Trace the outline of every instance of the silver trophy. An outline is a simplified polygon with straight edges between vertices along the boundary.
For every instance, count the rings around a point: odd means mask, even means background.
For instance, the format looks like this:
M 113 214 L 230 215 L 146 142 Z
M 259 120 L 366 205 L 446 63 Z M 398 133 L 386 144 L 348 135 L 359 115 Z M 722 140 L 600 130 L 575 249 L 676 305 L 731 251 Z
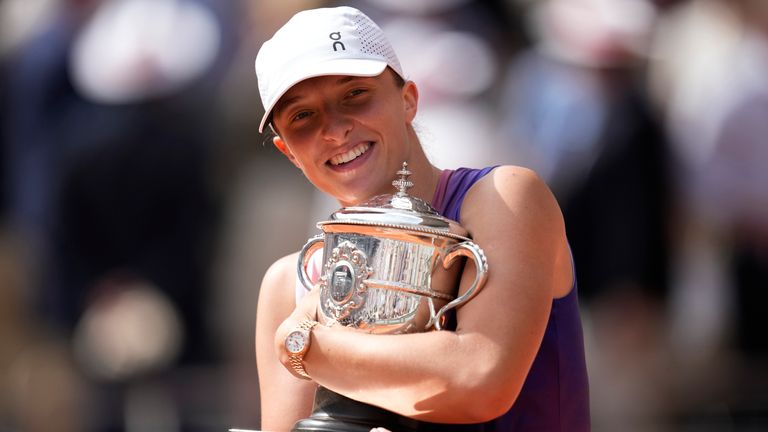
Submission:
M 300 252 L 297 268 L 299 279 L 308 290 L 314 286 L 307 275 L 306 266 L 310 256 L 323 246 L 323 270 L 319 281 L 320 297 L 320 321 L 324 323 L 337 322 L 343 325 L 372 333 L 393 334 L 441 330 L 445 323 L 446 312 L 465 303 L 475 296 L 485 283 L 488 267 L 483 251 L 467 237 L 467 231 L 455 222 L 439 215 L 430 205 L 406 192 L 413 184 L 408 178 L 411 173 L 403 162 L 403 168 L 397 172 L 399 178 L 392 182 L 398 193 L 380 195 L 358 206 L 342 208 L 333 213 L 330 218 L 316 224 L 324 233 L 308 240 Z M 461 295 L 457 295 L 462 267 L 460 257 L 466 257 L 474 261 L 476 272 L 474 281 Z

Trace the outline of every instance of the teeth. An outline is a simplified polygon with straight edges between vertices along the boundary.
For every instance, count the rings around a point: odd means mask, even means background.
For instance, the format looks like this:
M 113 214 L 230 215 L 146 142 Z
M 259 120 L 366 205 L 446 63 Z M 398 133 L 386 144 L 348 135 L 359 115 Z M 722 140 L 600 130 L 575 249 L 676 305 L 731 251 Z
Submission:
M 343 154 L 335 156 L 329 160 L 332 165 L 337 165 L 349 162 L 353 160 L 359 156 L 363 154 L 370 148 L 370 144 L 366 143 L 362 143 L 349 151 Z

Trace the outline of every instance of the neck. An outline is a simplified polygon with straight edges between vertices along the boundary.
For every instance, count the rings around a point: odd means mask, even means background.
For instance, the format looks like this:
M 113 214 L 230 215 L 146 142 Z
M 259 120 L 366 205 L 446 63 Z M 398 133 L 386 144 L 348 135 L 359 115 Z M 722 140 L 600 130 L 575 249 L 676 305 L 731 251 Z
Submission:
M 408 170 L 412 172 L 410 179 L 415 185 L 407 191 L 408 194 L 421 199 L 426 202 L 431 204 L 438 183 L 441 170 L 431 164 L 424 152 L 418 137 L 411 127 L 410 134 L 411 142 L 415 144 L 411 147 L 412 150 L 406 162 L 408 163 Z M 393 180 L 397 177 L 393 171 L 393 174 Z
M 408 161 L 408 169 L 413 173 L 409 179 L 415 184 L 412 188 L 408 190 L 408 194 L 421 199 L 426 202 L 431 204 L 438 183 L 441 170 L 430 163 L 425 157 L 421 163 L 414 161 Z

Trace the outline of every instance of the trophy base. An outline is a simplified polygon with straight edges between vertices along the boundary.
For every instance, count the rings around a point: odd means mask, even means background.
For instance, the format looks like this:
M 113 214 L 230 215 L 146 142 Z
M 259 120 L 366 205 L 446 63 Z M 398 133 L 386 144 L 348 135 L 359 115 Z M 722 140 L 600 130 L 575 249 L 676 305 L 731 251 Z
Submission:
M 316 392 L 313 410 L 309 418 L 299 420 L 293 427 L 292 432 L 369 432 L 372 428 L 380 427 L 399 432 L 419 432 L 422 422 L 398 415 L 392 412 L 347 398 L 320 386 Z

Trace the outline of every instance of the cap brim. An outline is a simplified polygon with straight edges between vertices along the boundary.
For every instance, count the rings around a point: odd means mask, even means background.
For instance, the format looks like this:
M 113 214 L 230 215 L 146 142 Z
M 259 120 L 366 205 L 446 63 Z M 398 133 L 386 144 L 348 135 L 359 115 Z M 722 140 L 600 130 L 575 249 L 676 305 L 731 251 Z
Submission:
M 275 95 L 265 108 L 265 112 L 259 126 L 259 132 L 261 133 L 268 122 L 272 112 L 275 106 L 285 93 L 298 83 L 307 79 L 322 76 L 337 75 L 370 77 L 379 75 L 384 71 L 388 64 L 384 61 L 372 59 L 333 59 L 335 60 L 313 64 L 309 67 L 303 68 L 299 71 L 294 73 L 288 73 L 282 81 L 274 93 Z

